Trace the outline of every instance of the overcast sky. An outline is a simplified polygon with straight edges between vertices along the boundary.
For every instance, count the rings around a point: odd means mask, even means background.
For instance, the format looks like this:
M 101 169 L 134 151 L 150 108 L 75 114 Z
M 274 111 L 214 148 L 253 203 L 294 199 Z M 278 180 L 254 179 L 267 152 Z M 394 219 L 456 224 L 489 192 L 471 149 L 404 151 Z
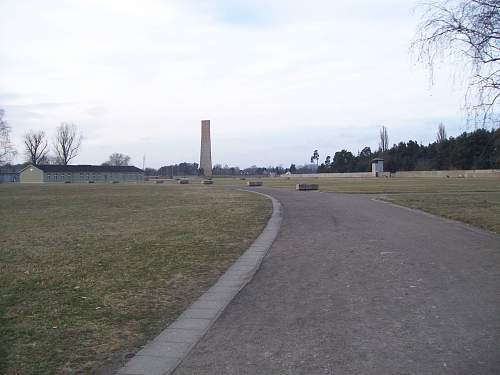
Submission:
M 366 146 L 377 148 L 379 126 L 386 125 L 391 143 L 411 139 L 425 143 L 434 140 L 438 122 L 444 122 L 450 136 L 468 129 L 461 107 L 463 103 L 463 89 L 446 69 L 439 70 L 435 84 L 431 88 L 426 68 L 416 64 L 408 49 L 418 20 L 414 0 L 353 0 L 349 1 L 249 0 L 198 1 L 192 0 L 0 0 L 0 107 L 5 109 L 18 150 L 22 152 L 21 135 L 29 129 L 44 129 L 50 136 L 62 121 L 75 123 L 85 136 L 81 154 L 74 162 L 82 164 L 102 163 L 112 151 L 129 154 L 136 165 L 142 166 L 142 156 L 146 154 L 146 166 L 157 167 L 175 162 L 199 160 L 201 119 L 211 119 L 213 162 L 240 166 L 305 164 L 314 150 L 319 148 L 321 159 L 343 148 L 356 152 Z

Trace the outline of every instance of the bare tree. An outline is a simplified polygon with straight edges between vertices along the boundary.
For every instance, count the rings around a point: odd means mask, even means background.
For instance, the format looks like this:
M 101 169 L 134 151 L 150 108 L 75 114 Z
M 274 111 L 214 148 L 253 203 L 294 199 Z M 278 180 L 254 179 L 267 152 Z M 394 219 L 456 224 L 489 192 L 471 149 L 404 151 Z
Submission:
M 380 139 L 379 143 L 379 147 L 380 151 L 385 152 L 388 150 L 389 146 L 389 141 L 387 129 L 385 126 L 382 126 L 379 133 Z
M 445 127 L 443 123 L 441 123 L 438 125 L 438 129 L 436 141 L 437 143 L 441 143 L 447 139 L 447 136 Z
M 119 153 L 114 153 L 109 156 L 109 160 L 107 162 L 103 163 L 103 165 L 116 166 L 128 166 L 131 158 L 127 155 Z
M 76 125 L 67 123 L 63 123 L 56 129 L 56 136 L 54 140 L 54 147 L 56 156 L 60 163 L 67 165 L 73 159 L 77 156 L 80 150 L 81 144 L 83 139 L 82 135 L 78 133 Z
M 25 148 L 25 153 L 29 162 L 35 165 L 44 163 L 46 161 L 49 150 L 48 143 L 45 133 L 41 131 L 36 132 L 32 130 L 28 131 L 30 132 L 25 133 L 23 137 Z
M 0 166 L 10 161 L 17 153 L 10 139 L 10 133 L 11 129 L 7 122 L 4 119 L 4 115 L 5 113 L 3 109 L 0 109 Z
M 423 9 L 422 19 L 417 29 L 417 34 L 412 45 L 413 50 L 417 52 L 418 60 L 427 65 L 430 71 L 432 82 L 435 65 L 444 60 L 448 60 L 465 72 L 467 89 L 465 100 L 465 105 L 470 117 L 484 125 L 488 120 L 495 122 L 495 113 L 498 108 L 497 100 L 500 96 L 500 0 L 441 0 L 428 2 L 422 5 Z

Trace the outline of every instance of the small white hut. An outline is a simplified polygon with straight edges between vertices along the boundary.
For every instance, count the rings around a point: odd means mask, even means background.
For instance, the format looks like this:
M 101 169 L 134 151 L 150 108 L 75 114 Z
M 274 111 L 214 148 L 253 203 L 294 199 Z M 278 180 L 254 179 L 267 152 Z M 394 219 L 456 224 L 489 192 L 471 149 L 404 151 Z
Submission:
M 381 158 L 374 158 L 372 161 L 372 175 L 375 177 L 377 177 L 379 173 L 384 172 L 384 160 Z

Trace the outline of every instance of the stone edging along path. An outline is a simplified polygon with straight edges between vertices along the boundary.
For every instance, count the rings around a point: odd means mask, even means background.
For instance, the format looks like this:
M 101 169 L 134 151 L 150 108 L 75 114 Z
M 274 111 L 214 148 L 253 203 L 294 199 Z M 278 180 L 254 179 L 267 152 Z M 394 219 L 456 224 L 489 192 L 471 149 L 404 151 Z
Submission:
M 272 200 L 273 212 L 264 230 L 254 242 L 219 279 L 212 287 L 199 298 L 172 323 L 142 349 L 118 371 L 117 375 L 167 375 L 172 373 L 217 319 L 231 301 L 238 293 L 253 277 L 277 236 L 282 220 L 280 203 L 274 197 L 258 192 L 250 191 L 262 195 Z

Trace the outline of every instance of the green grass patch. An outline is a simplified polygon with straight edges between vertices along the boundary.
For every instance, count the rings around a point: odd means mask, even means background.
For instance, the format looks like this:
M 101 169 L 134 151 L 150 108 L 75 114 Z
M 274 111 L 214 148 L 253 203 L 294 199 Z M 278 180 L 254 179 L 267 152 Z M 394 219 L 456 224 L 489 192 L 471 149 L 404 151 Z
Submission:
M 252 242 L 264 227 L 272 209 L 271 202 L 263 197 L 244 192 L 204 186 L 148 185 L 72 185 L 0 186 L 0 239 L 0 374 L 17 374 L 98 373 L 103 366 L 119 364 L 125 353 L 133 351 L 171 322 L 195 299 L 208 289 L 223 272 Z

